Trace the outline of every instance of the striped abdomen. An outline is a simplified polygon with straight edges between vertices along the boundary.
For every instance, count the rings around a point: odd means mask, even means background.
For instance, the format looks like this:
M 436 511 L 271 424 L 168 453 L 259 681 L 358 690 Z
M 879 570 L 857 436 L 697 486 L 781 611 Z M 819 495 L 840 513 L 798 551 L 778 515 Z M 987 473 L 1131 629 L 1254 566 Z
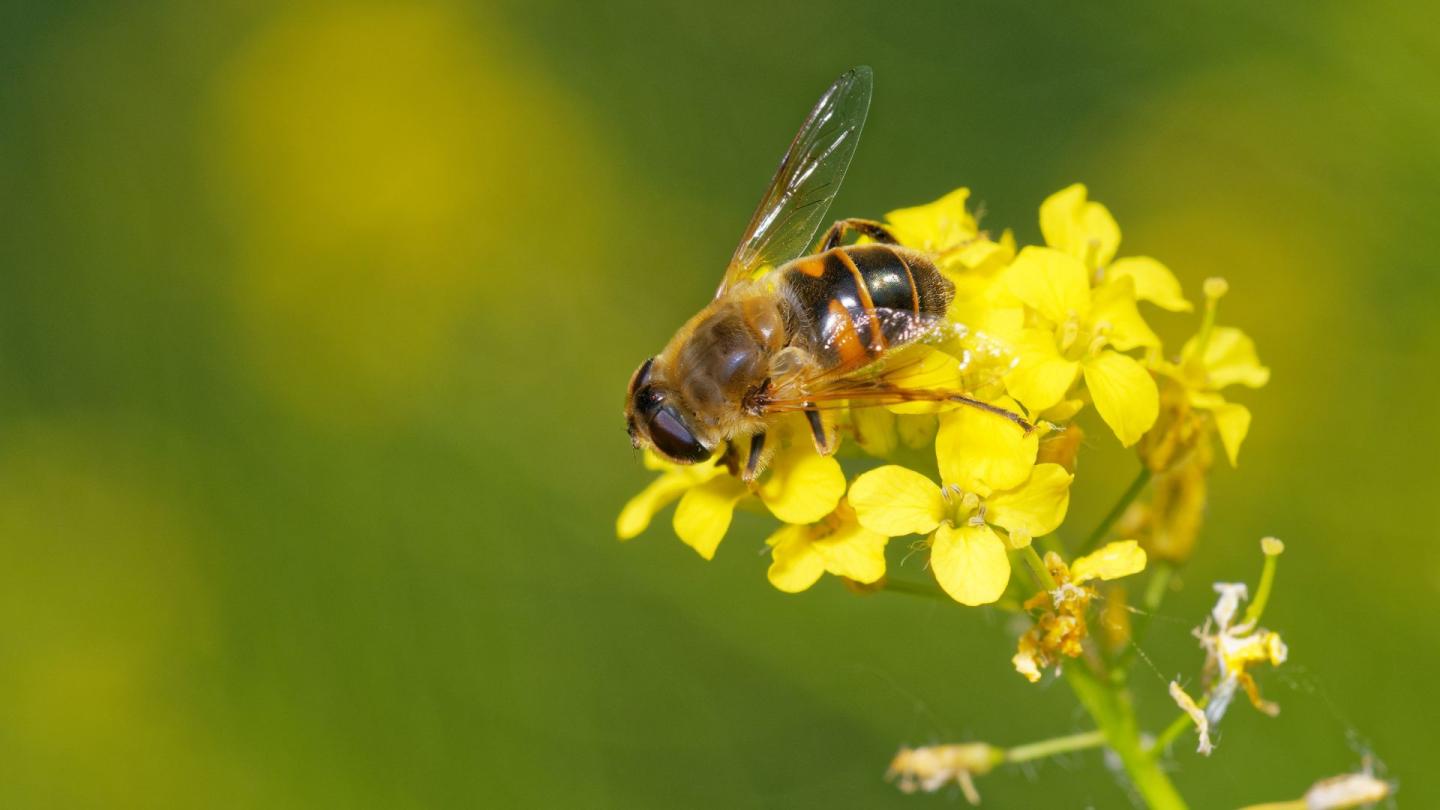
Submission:
M 791 342 L 805 347 L 830 367 L 856 368 L 871 361 L 890 348 L 914 338 L 916 325 L 944 315 L 954 295 L 954 287 L 923 254 L 896 245 L 870 244 L 839 247 L 789 263 L 780 269 L 780 292 L 789 314 Z

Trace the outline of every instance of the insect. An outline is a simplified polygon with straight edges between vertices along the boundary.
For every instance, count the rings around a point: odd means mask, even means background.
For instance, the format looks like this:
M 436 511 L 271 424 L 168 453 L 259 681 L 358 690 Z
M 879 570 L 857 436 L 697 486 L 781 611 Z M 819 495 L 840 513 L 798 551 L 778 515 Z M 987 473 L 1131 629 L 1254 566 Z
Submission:
M 952 390 L 905 387 L 885 372 L 885 363 L 899 350 L 943 329 L 955 288 L 926 253 L 901 246 L 884 224 L 862 219 L 840 219 L 812 242 L 856 149 L 872 95 L 872 71 L 862 65 L 843 74 L 821 97 L 797 133 L 744 232 L 713 300 L 682 326 L 659 354 L 645 361 L 631 377 L 626 400 L 627 430 L 635 447 L 651 447 L 673 463 L 690 464 L 710 459 L 723 445 L 733 448 L 750 439 L 741 477 L 753 481 L 764 467 L 766 433 L 779 415 L 805 413 L 817 452 L 829 454 L 833 444 L 820 413 L 824 408 L 886 405 L 914 401 L 954 401 L 989 411 L 1028 431 L 1032 427 L 1022 417 Z M 851 233 L 870 237 L 867 244 L 843 244 Z

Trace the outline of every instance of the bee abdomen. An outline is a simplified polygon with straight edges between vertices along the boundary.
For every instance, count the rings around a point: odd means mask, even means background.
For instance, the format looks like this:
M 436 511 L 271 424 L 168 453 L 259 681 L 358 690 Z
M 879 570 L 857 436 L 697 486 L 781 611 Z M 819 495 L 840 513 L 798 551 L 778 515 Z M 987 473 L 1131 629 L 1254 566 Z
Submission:
M 896 245 L 869 244 L 840 247 L 795 261 L 784 267 L 780 282 L 781 291 L 795 321 L 794 335 L 832 365 L 851 367 L 863 365 L 909 337 L 914 322 L 944 315 L 954 295 L 954 287 L 925 255 Z M 902 316 L 907 313 L 917 316 L 912 320 Z

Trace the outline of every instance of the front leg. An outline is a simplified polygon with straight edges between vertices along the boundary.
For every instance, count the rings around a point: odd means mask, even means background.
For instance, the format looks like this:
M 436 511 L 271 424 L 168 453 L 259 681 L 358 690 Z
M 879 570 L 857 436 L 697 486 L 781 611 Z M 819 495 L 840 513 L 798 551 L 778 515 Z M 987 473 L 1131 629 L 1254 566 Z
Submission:
M 761 462 L 764 452 L 766 434 L 763 430 L 751 435 L 749 453 L 742 478 L 747 483 L 753 482 L 764 468 Z
M 811 432 L 816 452 L 822 456 L 829 455 L 834 449 L 830 436 L 827 431 L 820 411 L 812 406 L 804 410 Z

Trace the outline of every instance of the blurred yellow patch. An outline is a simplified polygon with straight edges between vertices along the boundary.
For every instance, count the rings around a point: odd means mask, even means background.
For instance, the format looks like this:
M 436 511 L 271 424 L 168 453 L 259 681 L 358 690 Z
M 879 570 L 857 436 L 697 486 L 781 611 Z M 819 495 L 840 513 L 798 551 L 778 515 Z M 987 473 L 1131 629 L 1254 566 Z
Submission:
M 565 212 L 562 190 L 584 182 L 588 141 L 550 89 L 521 70 L 522 63 L 496 32 L 443 3 L 348 5 L 296 10 L 261 29 L 227 66 L 213 86 L 213 153 L 220 203 L 233 225 L 242 270 L 236 293 L 243 358 L 271 393 L 325 425 L 363 424 L 409 418 L 424 409 L 446 380 L 474 361 L 467 354 L 492 350 L 480 340 L 490 329 L 516 339 L 501 326 L 520 317 L 542 321 L 546 312 L 533 285 L 548 265 L 540 245 L 554 251 L 554 229 L 581 218 Z M 535 268 L 521 277 L 502 268 Z M 544 160 L 519 160 L 516 155 L 544 155 Z
M 197 723 L 204 704 L 176 684 L 204 682 L 218 640 L 214 607 L 195 555 L 197 543 L 215 541 L 183 506 L 182 491 L 163 483 L 165 467 L 138 445 L 90 429 L 9 422 L 0 461 L 0 599 L 0 644 L 6 659 L 0 692 L 0 716 L 5 717 L 6 789 L 46 796 L 58 807 L 195 806 L 227 780 L 224 757 L 210 731 Z

